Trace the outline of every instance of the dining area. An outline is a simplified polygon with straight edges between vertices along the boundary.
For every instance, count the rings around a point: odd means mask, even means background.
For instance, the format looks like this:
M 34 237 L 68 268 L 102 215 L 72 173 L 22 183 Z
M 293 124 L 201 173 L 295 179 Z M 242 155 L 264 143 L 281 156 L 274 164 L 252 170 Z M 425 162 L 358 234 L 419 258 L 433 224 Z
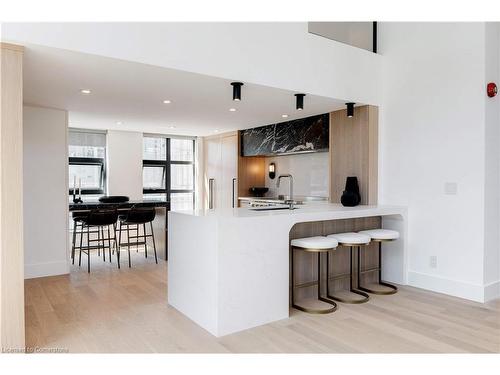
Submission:
M 92 263 L 99 260 L 116 265 L 117 269 L 121 269 L 121 252 L 126 253 L 126 264 L 132 268 L 131 252 L 144 254 L 144 259 L 152 259 L 157 265 L 159 257 L 166 260 L 167 256 L 166 245 L 167 212 L 170 204 L 164 200 L 147 199 L 143 200 L 131 200 L 126 196 L 103 196 L 95 200 L 83 202 L 80 198 L 74 198 L 69 207 L 71 226 L 71 264 L 76 265 L 80 268 L 86 264 L 87 273 L 90 273 Z

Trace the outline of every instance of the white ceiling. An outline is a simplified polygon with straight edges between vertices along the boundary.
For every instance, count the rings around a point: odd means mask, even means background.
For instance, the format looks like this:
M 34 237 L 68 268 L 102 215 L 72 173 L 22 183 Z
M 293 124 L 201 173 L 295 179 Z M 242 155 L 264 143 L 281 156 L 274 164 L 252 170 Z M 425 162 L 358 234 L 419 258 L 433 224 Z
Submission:
M 233 102 L 230 80 L 93 55 L 33 45 L 26 45 L 24 72 L 24 102 L 29 104 L 69 110 L 69 123 L 70 127 L 129 130 L 145 132 L 203 136 L 226 131 L 242 129 L 300 118 L 344 108 L 344 102 L 320 96 L 306 95 L 304 111 L 295 111 L 295 92 L 246 83 L 242 89 L 242 102 Z M 81 95 L 80 89 L 91 89 L 91 95 Z M 172 100 L 172 104 L 163 104 L 164 99 Z M 282 118 L 281 114 L 289 114 L 287 119 Z M 229 108 L 236 108 L 237 112 L 230 112 Z

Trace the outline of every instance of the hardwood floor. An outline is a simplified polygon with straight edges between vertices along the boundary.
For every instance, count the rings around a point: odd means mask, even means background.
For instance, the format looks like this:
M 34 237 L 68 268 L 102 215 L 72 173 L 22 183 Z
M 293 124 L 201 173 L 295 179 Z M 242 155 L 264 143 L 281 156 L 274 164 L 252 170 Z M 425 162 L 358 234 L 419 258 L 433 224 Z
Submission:
M 142 254 L 133 253 L 133 269 L 125 267 L 118 271 L 115 264 L 104 263 L 95 255 L 92 260 L 92 273 L 74 266 L 70 275 L 25 280 L 26 343 L 28 347 L 54 348 L 72 352 L 90 352 L 99 353 L 122 352 L 131 353 L 164 352 L 239 352 L 266 353 L 275 352 L 298 353 L 332 353 L 374 352 L 381 353 L 404 352 L 408 353 L 419 352 L 427 353 L 500 352 L 500 299 L 485 305 L 409 287 L 401 287 L 400 292 L 391 296 L 373 296 L 368 303 L 360 305 L 341 305 L 335 313 L 326 315 L 311 315 L 294 310 L 288 319 L 219 338 L 214 337 L 167 304 L 167 263 L 163 261 L 157 266 L 151 258 L 144 259 Z

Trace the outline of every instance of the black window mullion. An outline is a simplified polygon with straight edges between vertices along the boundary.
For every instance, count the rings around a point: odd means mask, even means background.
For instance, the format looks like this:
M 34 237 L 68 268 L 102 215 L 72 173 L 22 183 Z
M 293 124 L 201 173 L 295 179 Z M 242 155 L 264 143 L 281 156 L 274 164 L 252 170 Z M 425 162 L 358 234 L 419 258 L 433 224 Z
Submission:
M 195 190 L 196 178 L 195 167 L 194 163 L 196 159 L 195 150 L 195 142 L 194 138 L 192 142 L 193 146 L 193 163 L 192 161 L 193 167 L 193 189 L 192 196 L 193 204 L 193 208 L 195 208 Z
M 166 138 L 166 164 L 167 176 L 166 187 L 167 191 L 166 198 L 169 203 L 171 200 L 171 157 L 170 153 L 171 149 L 171 145 L 170 138 Z
M 151 160 L 145 159 L 147 160 L 143 160 L 143 166 L 161 166 L 165 167 L 165 161 L 161 160 Z

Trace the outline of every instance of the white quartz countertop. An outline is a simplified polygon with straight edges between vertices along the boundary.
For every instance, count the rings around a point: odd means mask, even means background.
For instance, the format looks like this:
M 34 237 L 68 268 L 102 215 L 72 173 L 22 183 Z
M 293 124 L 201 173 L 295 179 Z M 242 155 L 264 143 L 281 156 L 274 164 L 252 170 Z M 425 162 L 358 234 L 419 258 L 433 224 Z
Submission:
M 354 207 L 345 207 L 340 204 L 335 204 L 323 202 L 309 202 L 302 205 L 297 205 L 295 210 L 284 209 L 282 210 L 253 210 L 247 207 L 237 208 L 206 210 L 197 210 L 173 211 L 169 212 L 169 216 L 180 215 L 187 215 L 195 217 L 234 218 L 274 218 L 276 219 L 293 217 L 294 221 L 301 217 L 322 216 L 326 215 L 332 219 L 363 217 L 383 215 L 406 214 L 406 207 L 402 206 L 378 205 L 361 205 Z

